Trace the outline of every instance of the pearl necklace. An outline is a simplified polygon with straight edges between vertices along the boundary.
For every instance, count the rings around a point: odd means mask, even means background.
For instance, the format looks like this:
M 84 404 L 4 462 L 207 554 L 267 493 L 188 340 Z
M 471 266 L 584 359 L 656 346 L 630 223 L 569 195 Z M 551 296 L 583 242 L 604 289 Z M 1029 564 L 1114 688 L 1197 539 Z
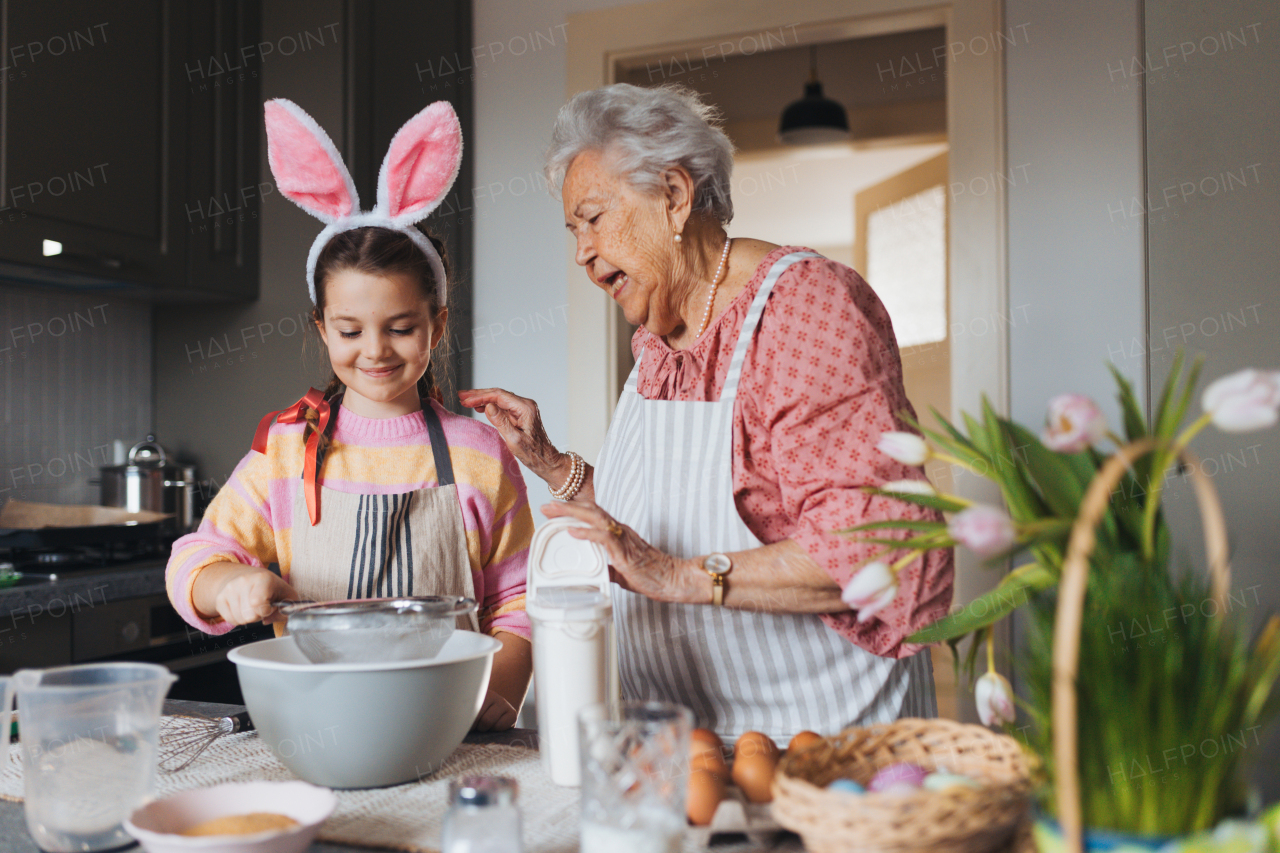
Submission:
M 707 303 L 699 329 L 694 339 L 700 338 L 706 329 L 710 318 L 717 290 L 720 283 L 722 271 L 724 270 L 732 239 L 727 238 L 716 272 L 713 279 Z

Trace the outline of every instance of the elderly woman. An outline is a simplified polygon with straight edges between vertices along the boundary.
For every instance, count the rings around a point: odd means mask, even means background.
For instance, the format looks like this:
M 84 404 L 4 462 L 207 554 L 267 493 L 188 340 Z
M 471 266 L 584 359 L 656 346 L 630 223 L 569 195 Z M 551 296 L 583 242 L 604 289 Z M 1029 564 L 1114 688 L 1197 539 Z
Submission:
M 463 391 L 462 404 L 483 410 L 515 454 L 563 500 L 542 508 L 547 517 L 572 516 L 592 525 L 574 534 L 605 546 L 611 563 L 623 698 L 679 702 L 693 708 L 698 724 L 732 736 L 753 729 L 784 739 L 806 728 L 821 731 L 936 713 L 929 655 L 904 638 L 947 613 L 952 591 L 951 552 L 935 551 L 901 569 L 894 599 L 867 597 L 855 613 L 842 598 L 842 588 L 880 549 L 836 532 L 853 525 L 893 517 L 932 518 L 929 511 L 865 493 L 861 488 L 925 475 L 876 451 L 883 431 L 909 429 L 896 414 L 911 411 L 887 311 L 858 272 L 802 248 L 743 238 L 730 239 L 732 144 L 711 121 L 713 110 L 687 91 L 617 85 L 576 95 L 559 113 L 547 159 L 547 177 L 561 188 L 566 226 L 576 243 L 576 262 L 638 328 L 631 345 L 636 358 L 594 469 L 573 452 L 561 453 L 548 440 L 534 402 L 500 389 Z

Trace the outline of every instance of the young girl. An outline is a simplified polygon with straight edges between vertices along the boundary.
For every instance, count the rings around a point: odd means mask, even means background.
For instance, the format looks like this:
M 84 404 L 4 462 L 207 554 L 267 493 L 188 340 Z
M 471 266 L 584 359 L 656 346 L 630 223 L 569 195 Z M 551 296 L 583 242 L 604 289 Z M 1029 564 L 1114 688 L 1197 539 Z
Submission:
M 477 730 L 512 727 L 528 686 L 531 668 L 528 619 L 524 609 L 526 562 L 533 524 L 520 471 L 496 430 L 475 420 L 450 414 L 439 405 L 430 367 L 432 353 L 443 339 L 447 317 L 447 277 L 440 244 L 415 225 L 438 205 L 454 182 L 461 154 L 461 130 L 450 105 L 439 101 L 412 118 L 394 137 L 379 177 L 378 205 L 362 214 L 351 179 L 327 134 L 294 103 L 276 99 L 266 105 L 270 165 L 281 192 L 329 224 L 313 244 L 307 270 L 315 325 L 327 350 L 334 374 L 323 393 L 314 389 L 286 411 L 263 417 L 251 449 L 210 505 L 198 530 L 176 541 L 166 573 L 170 600 L 188 623 L 214 635 L 227 632 L 235 625 L 281 619 L 271 602 L 288 599 L 331 600 L 432 594 L 469 596 L 481 603 L 471 625 L 501 640 Z M 278 562 L 280 576 L 265 568 Z

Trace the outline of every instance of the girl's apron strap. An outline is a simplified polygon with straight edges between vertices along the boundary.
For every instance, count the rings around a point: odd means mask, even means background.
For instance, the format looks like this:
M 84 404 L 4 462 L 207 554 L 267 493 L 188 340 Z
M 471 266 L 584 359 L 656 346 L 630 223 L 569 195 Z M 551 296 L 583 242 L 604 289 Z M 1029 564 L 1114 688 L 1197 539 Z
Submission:
M 775 262 L 769 270 L 754 299 L 743 322 L 720 397 L 721 402 L 735 399 L 745 356 L 769 296 L 777 280 L 792 263 L 811 258 L 822 258 L 823 256 L 813 252 L 801 251 L 787 254 Z
M 429 402 L 422 409 L 427 429 L 436 469 L 438 486 L 443 487 L 456 483 L 447 442 L 441 420 Z
M 319 520 L 319 492 L 318 471 L 320 463 L 320 436 L 326 431 L 332 412 L 330 403 L 324 399 L 323 392 L 311 387 L 307 394 L 294 404 L 283 411 L 269 413 L 260 420 L 251 446 L 254 451 L 265 454 L 267 449 L 269 428 L 274 417 L 278 423 L 290 424 L 305 420 L 305 413 L 308 408 L 316 410 L 318 417 L 318 423 L 307 440 L 303 478 L 306 501 L 311 525 L 316 525 Z

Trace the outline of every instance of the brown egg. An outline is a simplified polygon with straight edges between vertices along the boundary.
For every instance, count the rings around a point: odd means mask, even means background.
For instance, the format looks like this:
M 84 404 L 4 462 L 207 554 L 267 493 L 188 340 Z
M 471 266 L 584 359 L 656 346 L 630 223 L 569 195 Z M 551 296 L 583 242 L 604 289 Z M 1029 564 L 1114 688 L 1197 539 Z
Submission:
M 692 730 L 690 735 L 691 747 L 691 753 L 695 754 L 701 750 L 705 749 L 714 748 L 722 754 L 724 753 L 724 744 L 721 738 L 712 731 L 707 729 L 700 728 Z
M 715 749 L 707 748 L 694 754 L 691 758 L 690 765 L 691 770 L 703 770 L 714 773 L 726 782 L 730 779 L 730 773 L 725 760 L 721 752 Z
M 740 754 L 735 757 L 732 769 L 732 780 L 743 792 L 751 803 L 766 803 L 772 800 L 771 784 L 777 764 L 776 756 L 769 753 L 757 753 L 753 754 Z
M 696 769 L 691 771 L 688 782 L 687 805 L 687 816 L 694 825 L 705 826 L 710 824 L 720 801 L 726 796 L 726 782 L 717 775 L 706 770 Z
M 768 755 L 776 762 L 780 752 L 775 742 L 767 736 L 759 732 L 747 732 L 738 739 L 735 745 L 735 760 L 739 757 L 747 756 Z
M 819 742 L 823 740 L 822 736 L 814 732 L 806 730 L 798 733 L 791 740 L 788 746 L 788 752 L 793 752 L 803 748 L 813 743 Z

